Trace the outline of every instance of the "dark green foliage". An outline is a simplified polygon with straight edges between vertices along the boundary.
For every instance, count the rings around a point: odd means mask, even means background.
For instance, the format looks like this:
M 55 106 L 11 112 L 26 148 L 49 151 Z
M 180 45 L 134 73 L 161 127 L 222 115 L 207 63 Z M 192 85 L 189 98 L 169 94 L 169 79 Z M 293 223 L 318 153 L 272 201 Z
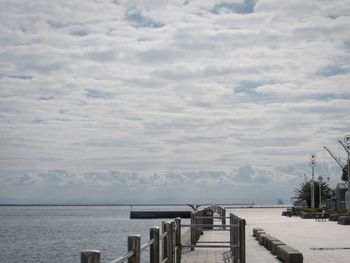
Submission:
M 311 181 L 307 181 L 309 182 L 303 183 L 301 184 L 299 189 L 296 187 L 294 192 L 298 195 L 295 198 L 298 200 L 302 200 L 306 201 L 308 207 L 310 208 L 311 206 Z M 330 190 L 331 190 L 328 185 L 327 182 L 321 182 L 321 197 L 322 201 L 326 200 L 326 199 L 330 198 Z M 315 205 L 315 207 L 319 207 L 319 196 L 320 182 L 314 180 Z

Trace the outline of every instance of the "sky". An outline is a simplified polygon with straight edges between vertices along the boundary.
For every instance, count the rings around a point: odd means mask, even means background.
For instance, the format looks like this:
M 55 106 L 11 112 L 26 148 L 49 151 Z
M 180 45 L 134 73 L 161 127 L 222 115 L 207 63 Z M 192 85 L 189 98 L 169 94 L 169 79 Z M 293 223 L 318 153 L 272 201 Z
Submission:
M 184 202 L 275 203 L 279 197 L 288 204 L 295 188 L 311 177 L 309 154 L 314 153 L 318 156 L 315 176 L 329 177 L 333 187 L 340 182 L 341 170 L 322 147 L 327 146 L 345 161 L 346 153 L 337 141 L 350 133 L 350 30 L 350 0 L 231 0 L 127 0 L 62 0 L 50 1 L 0 0 L 0 203 L 170 202 Z

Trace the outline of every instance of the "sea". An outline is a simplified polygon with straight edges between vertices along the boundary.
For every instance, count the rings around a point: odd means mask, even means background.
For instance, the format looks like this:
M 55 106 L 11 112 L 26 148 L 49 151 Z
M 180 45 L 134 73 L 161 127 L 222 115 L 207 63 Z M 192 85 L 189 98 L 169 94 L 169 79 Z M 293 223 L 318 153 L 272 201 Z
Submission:
M 173 206 L 169 207 L 165 206 L 105 206 L 0 206 L 0 262 L 13 263 L 27 262 L 34 263 L 60 263 L 64 262 L 71 263 L 80 263 L 80 251 L 88 249 L 95 249 L 101 251 L 101 263 L 107 263 L 123 255 L 127 252 L 127 239 L 128 235 L 137 234 L 141 235 L 141 245 L 149 241 L 149 228 L 156 226 L 161 227 L 161 222 L 169 219 L 129 219 L 130 210 L 191 210 L 191 208 L 184 206 Z M 149 253 L 145 252 L 142 256 L 142 262 L 148 262 L 148 257 Z

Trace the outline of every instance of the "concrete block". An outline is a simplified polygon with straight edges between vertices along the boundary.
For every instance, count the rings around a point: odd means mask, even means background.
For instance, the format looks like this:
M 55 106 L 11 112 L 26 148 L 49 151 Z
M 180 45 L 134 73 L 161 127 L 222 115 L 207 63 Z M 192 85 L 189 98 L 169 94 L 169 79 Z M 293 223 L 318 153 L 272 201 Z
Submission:
M 290 211 L 283 211 L 282 214 L 282 216 L 286 216 L 291 217 L 292 216 L 292 212 Z
M 275 255 L 276 253 L 276 248 L 281 245 L 286 245 L 285 243 L 279 240 L 271 240 L 270 244 L 271 248 L 271 250 L 270 248 L 271 253 Z
M 348 215 L 346 216 L 340 216 L 338 219 L 338 224 L 345 225 L 350 225 L 350 216 Z
M 258 241 L 260 245 L 264 245 L 264 240 L 265 242 L 266 237 L 271 236 L 267 234 L 260 234 L 259 239 Z
M 253 228 L 253 236 L 255 237 L 256 236 L 256 232 L 259 231 L 265 231 L 261 228 Z
M 265 241 L 264 239 L 264 244 L 263 244 L 266 249 L 271 250 L 271 241 L 279 241 L 278 239 L 272 236 L 266 236 Z
M 316 218 L 316 214 L 317 214 L 319 213 L 305 212 L 301 212 L 300 215 L 302 219 L 314 219 Z
M 329 219 L 329 221 L 338 221 L 338 219 L 340 216 L 344 216 L 346 214 L 330 214 Z
M 257 241 L 258 239 L 259 241 L 259 236 L 262 234 L 266 234 L 266 232 L 264 231 L 257 231 L 255 235 Z
M 303 261 L 303 257 L 302 253 L 295 249 L 287 245 L 280 245 L 276 247 L 276 253 L 277 257 L 283 261 L 285 263 L 302 263 Z

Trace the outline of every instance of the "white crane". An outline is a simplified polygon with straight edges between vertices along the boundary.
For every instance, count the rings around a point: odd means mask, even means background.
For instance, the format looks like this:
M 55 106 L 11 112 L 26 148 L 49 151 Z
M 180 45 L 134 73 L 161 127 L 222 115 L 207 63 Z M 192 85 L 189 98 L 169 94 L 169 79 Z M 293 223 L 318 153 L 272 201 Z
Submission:
M 327 151 L 331 156 L 338 164 L 343 170 L 345 166 L 341 161 L 340 158 L 336 157 L 334 153 L 329 149 L 325 146 L 324 145 L 324 149 L 327 150 Z
M 348 165 L 343 163 L 342 162 L 342 161 L 334 155 L 332 151 L 325 146 L 324 145 L 324 149 L 328 150 L 327 151 L 338 164 L 342 169 L 342 173 L 341 180 L 346 181 L 348 181 L 348 171 L 347 173 Z M 346 149 L 346 146 L 342 143 L 344 142 L 339 141 L 342 146 Z

